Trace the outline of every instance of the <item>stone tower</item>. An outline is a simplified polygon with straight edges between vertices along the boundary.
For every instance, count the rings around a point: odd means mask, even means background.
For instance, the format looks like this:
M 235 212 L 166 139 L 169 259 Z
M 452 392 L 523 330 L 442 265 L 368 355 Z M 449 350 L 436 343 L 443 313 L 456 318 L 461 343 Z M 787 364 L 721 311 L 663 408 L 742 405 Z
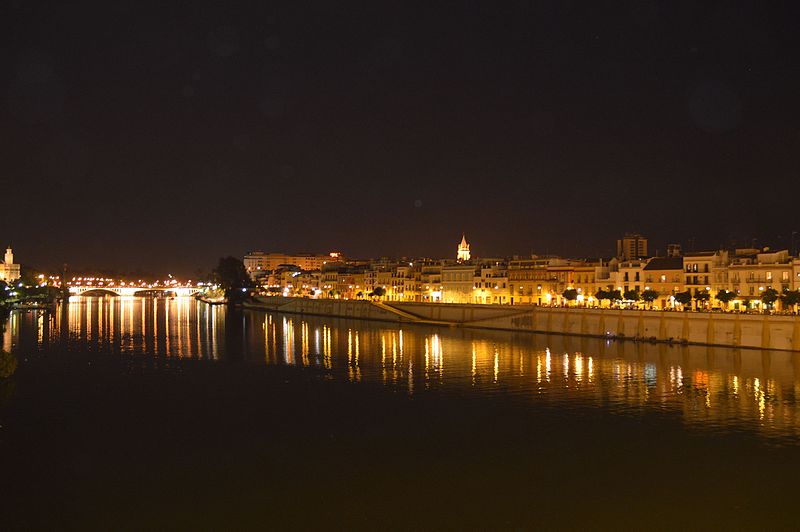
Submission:
M 469 261 L 471 256 L 470 253 L 470 247 L 465 238 L 465 236 L 462 232 L 462 242 L 458 245 L 457 256 L 457 261 L 462 262 Z

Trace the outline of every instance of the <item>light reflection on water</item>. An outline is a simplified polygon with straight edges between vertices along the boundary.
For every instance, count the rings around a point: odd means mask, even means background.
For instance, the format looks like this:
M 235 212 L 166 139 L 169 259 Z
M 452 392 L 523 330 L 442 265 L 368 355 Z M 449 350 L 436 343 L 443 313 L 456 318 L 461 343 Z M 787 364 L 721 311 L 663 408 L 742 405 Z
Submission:
M 728 433 L 745 431 L 759 434 L 778 444 L 796 444 L 800 433 L 797 399 L 800 381 L 800 353 L 607 342 L 594 339 L 473 330 L 422 327 L 332 318 L 230 311 L 223 307 L 200 304 L 191 299 L 93 298 L 72 298 L 67 307 L 50 314 L 38 311 L 10 314 L 2 339 L 3 349 L 29 353 L 34 345 L 40 353 L 57 348 L 126 354 L 156 363 L 176 358 L 239 359 L 266 364 L 310 367 L 350 381 L 376 383 L 411 395 L 431 390 L 462 395 L 470 399 L 499 395 L 569 415 L 570 409 L 589 407 L 634 416 L 657 412 L 675 415 L 693 428 Z M 169 370 L 170 364 L 155 364 L 156 369 Z

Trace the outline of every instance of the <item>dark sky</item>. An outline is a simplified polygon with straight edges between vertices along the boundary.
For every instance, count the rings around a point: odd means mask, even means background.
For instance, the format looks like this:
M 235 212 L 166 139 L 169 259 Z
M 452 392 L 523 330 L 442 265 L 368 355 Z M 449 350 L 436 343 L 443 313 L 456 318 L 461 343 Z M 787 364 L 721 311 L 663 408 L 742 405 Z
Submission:
M 626 230 L 639 230 L 659 247 L 674 241 L 701 248 L 758 238 L 761 245 L 785 246 L 798 221 L 800 84 L 798 14 L 773 3 L 671 1 L 589 2 L 281 2 L 163 2 L 121 1 L 97 3 L 5 1 L 0 8 L 0 170 L 4 196 L 0 218 L 0 240 L 12 242 L 21 262 L 40 267 L 61 265 L 181 273 L 210 268 L 219 256 L 250 250 L 326 252 L 335 249 L 352 256 L 406 255 L 451 256 L 464 230 L 478 255 L 549 253 L 580 255 L 610 254 L 616 238 Z

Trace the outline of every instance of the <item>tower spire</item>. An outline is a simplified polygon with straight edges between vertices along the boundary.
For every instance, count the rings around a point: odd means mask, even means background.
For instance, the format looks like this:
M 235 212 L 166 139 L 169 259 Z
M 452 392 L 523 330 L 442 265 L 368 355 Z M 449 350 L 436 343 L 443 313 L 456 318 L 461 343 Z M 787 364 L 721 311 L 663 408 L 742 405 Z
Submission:
M 469 261 L 471 256 L 470 251 L 470 247 L 465 238 L 465 233 L 462 232 L 462 238 L 461 242 L 458 246 L 457 251 L 457 261 L 462 262 Z

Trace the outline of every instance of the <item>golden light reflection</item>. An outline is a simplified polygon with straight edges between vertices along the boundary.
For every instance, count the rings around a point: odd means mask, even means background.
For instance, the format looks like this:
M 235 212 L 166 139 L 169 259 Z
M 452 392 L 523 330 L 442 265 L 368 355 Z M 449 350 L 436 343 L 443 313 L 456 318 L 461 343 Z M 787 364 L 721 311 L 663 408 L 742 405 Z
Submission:
M 331 330 L 326 324 L 323 328 L 323 356 L 324 366 L 327 370 L 332 368 L 331 350 Z
M 429 338 L 428 340 L 427 336 L 424 341 L 424 378 L 427 388 L 427 384 L 429 379 L 430 353 Z
M 407 378 L 408 388 L 407 388 L 409 395 L 413 395 L 414 391 L 414 385 L 413 362 L 413 357 L 409 357 L 408 364 L 408 376 Z
M 281 364 L 322 365 L 334 375 L 355 381 L 371 379 L 410 394 L 418 393 L 420 383 L 433 387 L 466 387 L 478 394 L 491 390 L 533 401 L 546 396 L 552 405 L 577 400 L 603 408 L 638 413 L 651 409 L 678 412 L 686 423 L 699 428 L 725 427 L 737 423 L 765 433 L 790 433 L 800 438 L 800 407 L 794 397 L 800 397 L 800 356 L 783 353 L 735 352 L 717 348 L 713 357 L 704 348 L 609 344 L 594 350 L 591 342 L 581 344 L 580 352 L 554 341 L 546 348 L 484 332 L 405 330 L 354 321 L 347 329 L 331 325 L 331 320 L 256 314 L 235 323 L 226 324 L 226 308 L 198 305 L 195 301 L 109 297 L 71 299 L 63 314 L 11 313 L 1 340 L 7 350 L 23 340 L 45 348 L 48 342 L 75 341 L 123 352 L 155 354 L 159 356 L 218 358 L 231 349 L 239 349 L 243 337 L 252 359 Z M 247 327 L 231 335 L 231 327 Z M 294 335 L 299 331 L 301 340 L 295 346 Z M 20 320 L 27 324 L 21 337 Z M 61 336 L 60 323 L 69 334 Z M 491 387 L 502 382 L 503 388 Z
M 347 349 L 348 369 L 348 379 L 353 382 L 357 382 L 361 380 L 361 373 L 359 363 L 359 340 L 358 331 L 355 331 L 355 335 L 353 329 L 348 329 Z
M 398 331 L 399 345 L 399 354 L 401 361 L 403 357 L 403 331 L 402 329 Z
M 284 344 L 284 361 L 286 364 L 293 365 L 295 361 L 294 327 L 292 319 L 283 318 L 282 323 L 282 329 Z
M 472 347 L 471 368 L 471 380 L 473 387 L 476 383 L 477 371 L 477 360 L 475 344 L 473 343 Z
M 39 314 L 37 318 L 37 340 L 39 345 L 42 345 L 44 342 L 44 318 L 45 320 L 44 314 Z
M 261 328 L 264 332 L 264 360 L 268 363 L 270 362 L 269 343 L 269 327 L 267 324 L 267 320 L 270 318 L 267 315 L 261 323 Z
M 547 382 L 550 382 L 551 376 L 551 353 L 549 348 L 546 349 L 545 368 L 545 378 Z
M 536 380 L 537 384 L 541 384 L 542 382 L 542 361 L 540 357 L 536 357 Z

